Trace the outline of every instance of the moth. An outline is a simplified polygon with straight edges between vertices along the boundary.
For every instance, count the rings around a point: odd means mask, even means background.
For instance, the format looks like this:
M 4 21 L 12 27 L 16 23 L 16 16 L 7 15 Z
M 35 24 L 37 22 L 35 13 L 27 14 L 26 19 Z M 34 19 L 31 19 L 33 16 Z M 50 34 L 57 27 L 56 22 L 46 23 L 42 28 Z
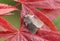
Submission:
M 24 22 L 28 29 L 32 34 L 35 34 L 39 28 L 41 28 L 43 26 L 43 22 L 37 18 L 33 15 L 29 14 L 26 14 L 24 17 Z

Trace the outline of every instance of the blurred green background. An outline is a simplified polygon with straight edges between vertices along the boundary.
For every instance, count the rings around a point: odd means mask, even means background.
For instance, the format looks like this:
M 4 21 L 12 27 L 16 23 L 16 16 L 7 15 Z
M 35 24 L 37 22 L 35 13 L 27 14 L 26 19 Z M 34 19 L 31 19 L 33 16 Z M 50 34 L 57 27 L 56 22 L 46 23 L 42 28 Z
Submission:
M 20 14 L 19 16 L 20 12 L 18 11 L 15 11 L 10 13 L 13 13 L 15 15 L 6 16 L 2 16 L 7 20 L 11 23 L 11 24 L 17 28 L 21 27 L 20 26 Z M 17 2 L 12 1 L 14 0 L 0 0 L 0 3 L 3 3 L 8 4 L 13 6 L 19 3 Z M 59 31 L 60 31 L 60 15 L 56 18 L 57 19 L 53 21 Z M 1 41 L 5 40 L 3 39 L 4 38 L 0 39 L 0 41 Z M 19 8 L 21 8 L 21 6 L 16 7 Z

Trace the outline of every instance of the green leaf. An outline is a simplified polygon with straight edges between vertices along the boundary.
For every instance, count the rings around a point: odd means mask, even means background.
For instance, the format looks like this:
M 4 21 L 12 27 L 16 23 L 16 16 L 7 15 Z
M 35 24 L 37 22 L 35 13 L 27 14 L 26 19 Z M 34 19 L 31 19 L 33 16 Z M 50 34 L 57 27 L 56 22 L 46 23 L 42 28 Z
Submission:
M 55 21 L 54 19 L 54 24 L 55 24 L 59 32 L 60 30 L 60 14 L 56 19 Z
M 18 3 L 19 2 L 12 1 L 14 0 L 0 0 L 0 3 L 6 3 L 4 4 L 14 5 Z

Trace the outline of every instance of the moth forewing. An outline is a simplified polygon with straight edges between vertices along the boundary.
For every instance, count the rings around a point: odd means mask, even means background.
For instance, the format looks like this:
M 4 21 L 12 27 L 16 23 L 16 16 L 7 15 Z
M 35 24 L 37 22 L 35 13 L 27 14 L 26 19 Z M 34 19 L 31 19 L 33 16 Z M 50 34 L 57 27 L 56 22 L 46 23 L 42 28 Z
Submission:
M 42 21 L 33 15 L 27 14 L 26 17 L 28 16 L 30 21 L 38 28 L 41 28 L 44 24 Z
M 34 16 L 34 15 L 27 14 L 24 18 L 24 20 L 25 24 L 31 33 L 36 33 L 39 27 L 40 29 L 43 25 L 43 22 L 37 18 L 35 17 Z

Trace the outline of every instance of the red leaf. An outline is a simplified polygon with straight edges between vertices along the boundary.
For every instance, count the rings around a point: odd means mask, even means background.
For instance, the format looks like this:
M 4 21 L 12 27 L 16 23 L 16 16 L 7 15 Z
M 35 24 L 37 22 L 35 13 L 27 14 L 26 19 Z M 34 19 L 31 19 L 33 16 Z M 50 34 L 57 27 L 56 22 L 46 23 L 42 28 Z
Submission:
M 0 29 L 2 29 L 2 31 L 0 31 L 0 38 L 2 38 L 3 36 L 3 38 L 8 36 L 14 34 L 17 30 L 13 28 L 14 27 L 10 25 L 4 18 L 0 17 Z
M 21 34 L 16 33 L 16 35 L 14 35 L 8 39 L 4 41 L 27 41 L 27 39 Z
M 24 4 L 28 4 L 32 6 L 41 8 L 46 9 L 60 9 L 60 1 L 58 0 L 14 0 L 20 2 Z
M 5 38 L 5 37 L 13 35 L 15 33 L 13 33 L 9 31 L 0 31 L 0 38 Z
M 60 9 L 52 10 L 46 9 L 42 9 L 44 10 L 39 10 L 45 14 L 43 15 L 45 15 L 51 20 L 55 20 L 58 15 L 60 15 Z
M 38 7 L 44 9 L 60 9 L 60 1 L 56 0 L 44 0 L 40 1 L 42 0 L 38 0 L 34 1 L 36 0 L 33 1 L 31 0 L 31 3 L 30 1 L 26 2 L 26 3 L 35 7 Z
M 10 11 L 18 10 L 13 6 L 12 6 L 4 4 L 0 4 L 0 15 L 7 15 L 5 14 L 12 12 Z
M 60 33 L 52 31 L 44 30 L 40 29 L 37 31 L 37 35 L 41 37 L 50 41 L 60 41 Z
M 22 2 L 20 1 L 27 2 L 33 2 L 40 1 L 44 1 L 42 0 L 15 0 L 13 1 Z
M 27 33 L 24 33 L 23 31 L 23 35 L 28 39 L 30 39 L 27 41 L 49 41 L 36 35 L 31 34 Z

